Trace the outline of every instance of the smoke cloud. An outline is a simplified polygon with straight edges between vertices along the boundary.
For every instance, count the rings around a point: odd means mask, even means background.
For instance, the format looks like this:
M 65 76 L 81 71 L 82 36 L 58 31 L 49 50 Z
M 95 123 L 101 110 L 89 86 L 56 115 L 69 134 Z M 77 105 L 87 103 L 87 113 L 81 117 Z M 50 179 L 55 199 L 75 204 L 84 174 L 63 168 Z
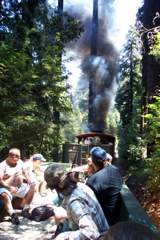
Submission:
M 78 57 L 82 59 L 81 65 L 81 69 L 84 74 L 82 76 L 85 74 L 85 79 L 92 83 L 93 100 L 90 104 L 89 109 L 95 109 L 95 113 L 93 115 L 93 121 L 90 121 L 88 126 L 91 130 L 98 129 L 104 132 L 105 126 L 105 122 L 110 109 L 114 104 L 114 100 L 115 94 L 117 87 L 116 79 L 117 65 L 117 59 L 118 55 L 112 39 L 114 38 L 113 36 L 115 28 L 114 19 L 114 10 L 112 6 L 113 0 L 98 0 L 98 24 L 97 47 L 97 51 L 96 55 L 91 55 L 91 41 L 96 42 L 92 37 L 92 29 L 93 7 L 93 0 L 85 2 L 68 1 L 66 6 L 64 10 L 69 12 L 75 19 L 81 19 L 84 25 L 84 32 L 79 40 L 73 44 L 69 44 L 65 47 L 69 50 L 75 51 Z

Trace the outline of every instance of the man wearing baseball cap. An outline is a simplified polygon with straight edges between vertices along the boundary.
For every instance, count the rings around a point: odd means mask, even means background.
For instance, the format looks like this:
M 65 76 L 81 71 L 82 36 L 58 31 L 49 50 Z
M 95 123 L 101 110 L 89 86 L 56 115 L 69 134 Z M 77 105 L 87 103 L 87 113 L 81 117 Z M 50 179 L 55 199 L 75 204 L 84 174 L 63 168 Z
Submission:
M 95 170 L 95 173 L 94 173 L 90 176 L 86 182 L 86 186 L 87 185 L 92 189 L 96 196 L 103 210 L 109 225 L 113 225 L 114 223 L 114 217 L 116 205 L 118 199 L 122 184 L 123 181 L 120 173 L 118 168 L 115 166 L 111 164 L 106 165 L 107 154 L 105 150 L 103 148 L 99 147 L 93 147 L 90 151 L 92 163 Z

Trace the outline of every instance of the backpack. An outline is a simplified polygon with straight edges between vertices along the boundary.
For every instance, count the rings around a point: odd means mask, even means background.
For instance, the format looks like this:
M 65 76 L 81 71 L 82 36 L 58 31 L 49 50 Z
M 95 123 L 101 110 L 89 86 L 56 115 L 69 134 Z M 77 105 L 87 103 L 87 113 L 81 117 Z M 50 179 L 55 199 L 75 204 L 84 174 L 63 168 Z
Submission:
M 43 205 L 43 206 L 36 207 L 32 210 L 30 218 L 30 220 L 36 221 L 38 222 L 43 221 L 55 215 L 54 210 L 52 207 L 47 206 Z

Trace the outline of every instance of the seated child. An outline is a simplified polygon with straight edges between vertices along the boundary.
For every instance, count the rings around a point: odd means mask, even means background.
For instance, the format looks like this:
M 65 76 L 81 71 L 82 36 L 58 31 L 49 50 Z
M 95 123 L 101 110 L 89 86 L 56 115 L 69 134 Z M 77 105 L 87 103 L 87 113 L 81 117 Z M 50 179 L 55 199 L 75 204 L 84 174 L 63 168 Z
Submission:
M 44 192 L 46 185 L 46 181 L 44 179 L 44 172 L 42 168 L 41 169 L 41 164 L 47 160 L 40 154 L 34 154 L 30 159 L 30 160 L 25 162 L 26 166 L 26 167 L 28 170 L 33 182 L 37 181 L 40 184 L 36 184 L 39 185 L 38 188 L 38 192 L 39 192 L 41 196 L 46 196 L 46 193 Z

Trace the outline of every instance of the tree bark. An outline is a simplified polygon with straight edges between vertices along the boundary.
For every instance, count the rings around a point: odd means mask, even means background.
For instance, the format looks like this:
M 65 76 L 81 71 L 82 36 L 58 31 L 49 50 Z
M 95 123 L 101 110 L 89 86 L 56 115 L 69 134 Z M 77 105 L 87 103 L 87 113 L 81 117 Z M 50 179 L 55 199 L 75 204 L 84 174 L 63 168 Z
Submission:
M 142 86 L 144 91 L 142 97 L 142 116 L 148 113 L 148 104 L 154 103 L 155 101 L 154 96 L 158 94 L 158 89 L 160 89 L 160 64 L 155 60 L 154 56 L 149 55 L 149 44 L 147 36 L 147 33 L 143 33 L 143 43 L 144 49 L 142 63 Z M 151 29 L 157 26 L 160 26 L 160 18 L 155 19 L 155 24 L 153 24 L 153 19 L 155 18 L 156 14 L 156 13 L 160 11 L 160 1 L 158 0 L 144 0 L 143 17 L 142 23 L 145 28 L 151 31 Z M 146 124 L 145 119 L 146 118 L 142 117 L 141 126 L 141 131 L 142 133 L 144 129 Z

